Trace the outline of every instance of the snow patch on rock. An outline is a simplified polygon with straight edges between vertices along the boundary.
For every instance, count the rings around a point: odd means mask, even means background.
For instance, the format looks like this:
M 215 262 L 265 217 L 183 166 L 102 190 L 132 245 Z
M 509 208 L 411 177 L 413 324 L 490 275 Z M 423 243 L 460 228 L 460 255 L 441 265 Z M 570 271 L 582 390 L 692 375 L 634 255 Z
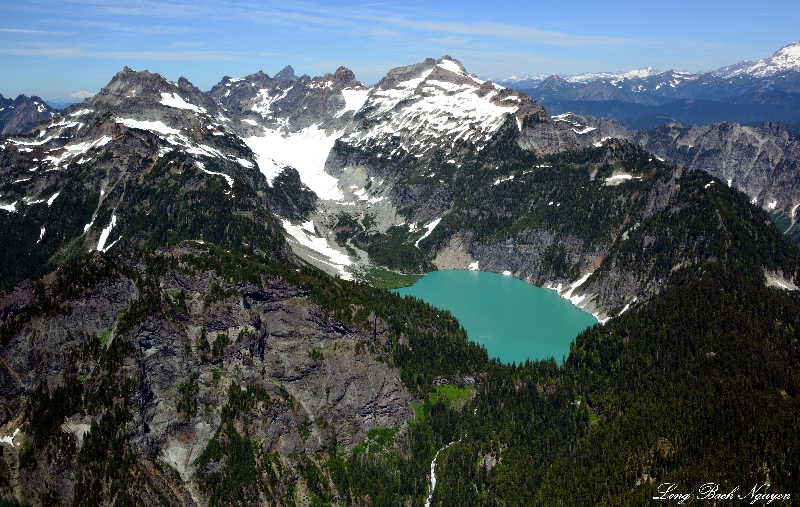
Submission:
M 327 133 L 316 124 L 297 132 L 287 133 L 265 129 L 262 136 L 253 136 L 242 139 L 255 154 L 260 171 L 265 175 L 270 183 L 286 167 L 293 167 L 299 172 L 301 181 L 322 199 L 333 200 L 344 200 L 344 195 L 338 187 L 338 180 L 324 171 L 325 162 L 334 144 L 343 132 Z
M 185 101 L 181 96 L 176 93 L 161 93 L 161 99 L 160 103 L 169 107 L 190 110 L 199 113 L 207 113 L 206 109 L 202 107 L 196 106 Z

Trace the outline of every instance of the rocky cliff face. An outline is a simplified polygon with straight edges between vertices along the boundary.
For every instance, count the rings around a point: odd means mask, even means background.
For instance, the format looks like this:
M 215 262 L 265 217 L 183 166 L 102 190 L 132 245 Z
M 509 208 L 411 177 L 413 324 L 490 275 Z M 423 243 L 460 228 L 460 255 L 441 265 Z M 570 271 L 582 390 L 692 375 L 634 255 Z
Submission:
M 330 129 L 341 130 L 360 107 L 368 89 L 356 79 L 352 71 L 343 67 L 338 68 L 335 73 L 313 78 L 305 75 L 297 78 L 289 66 L 273 78 L 261 72 L 241 78 L 225 78 L 213 87 L 209 95 L 224 106 L 242 114 L 244 122 L 242 133 L 262 137 L 265 132 L 289 133 L 302 131 L 312 126 L 326 131 Z
M 209 443 L 223 438 L 228 424 L 238 427 L 263 453 L 279 460 L 321 452 L 334 442 L 350 448 L 374 428 L 397 428 L 413 415 L 408 402 L 413 398 L 389 363 L 391 343 L 385 322 L 375 322 L 374 329 L 364 330 L 344 324 L 307 299 L 309 288 L 293 286 L 276 277 L 265 276 L 259 283 L 231 283 L 221 272 L 201 267 L 212 252 L 197 243 L 161 249 L 140 260 L 94 256 L 81 265 L 45 278 L 41 284 L 24 283 L 0 298 L 0 319 L 24 319 L 14 332 L 3 335 L 2 432 L 14 436 L 4 443 L 4 459 L 12 472 L 5 487 L 25 496 L 50 483 L 59 497 L 85 501 L 87 490 L 76 469 L 86 471 L 90 439 L 115 405 L 131 412 L 129 421 L 121 427 L 123 448 L 137 459 L 129 473 L 179 489 L 161 490 L 170 503 L 205 503 L 201 486 L 209 474 L 233 466 L 227 453 L 207 459 Z M 73 450 L 60 454 L 54 463 L 45 450 L 25 454 L 23 444 L 39 437 L 42 432 L 67 441 Z M 86 284 L 88 278 L 97 280 L 77 290 L 69 283 L 69 276 Z M 123 491 L 155 500 L 153 490 L 141 492 Z M 153 459 L 168 465 L 168 469 L 153 469 Z M 63 397 L 41 406 L 43 396 Z M 44 305 L 51 305 L 45 314 L 36 311 Z M 64 392 L 63 385 L 72 385 L 72 391 Z M 92 271 L 78 278 L 79 271 Z M 37 400 L 25 406 L 24 399 Z
M 149 120 L 163 121 L 167 124 L 176 123 L 184 123 L 191 116 L 215 117 L 219 112 L 217 104 L 183 77 L 174 83 L 166 80 L 163 76 L 146 71 L 136 72 L 126 66 L 97 94 L 81 103 L 70 107 L 69 112 L 89 110 L 97 116 L 111 114 L 125 117 L 129 114 L 142 116 L 140 117 L 130 117 L 137 120 L 144 120 L 153 109 L 161 112 L 158 118 L 149 118 Z
M 772 211 L 783 211 L 790 215 L 793 223 L 796 219 L 796 207 L 800 202 L 800 181 L 796 170 L 800 159 L 800 141 L 777 123 L 767 123 L 758 127 L 749 127 L 731 123 L 720 123 L 703 127 L 672 124 L 652 130 L 638 133 L 633 137 L 637 143 L 657 155 L 667 158 L 675 164 L 709 173 L 748 195 L 754 202 Z
M 779 215 L 788 224 L 781 227 L 791 235 L 797 219 L 797 206 L 800 202 L 800 188 L 796 168 L 800 162 L 800 143 L 795 136 L 778 123 L 766 123 L 758 127 L 740 125 L 735 123 L 718 123 L 706 126 L 689 126 L 673 123 L 650 130 L 640 131 L 631 130 L 614 121 L 569 113 L 555 117 L 570 123 L 595 128 L 605 137 L 631 140 L 657 157 L 691 170 L 701 170 L 725 182 L 731 187 L 743 192 L 755 203 L 771 213 Z

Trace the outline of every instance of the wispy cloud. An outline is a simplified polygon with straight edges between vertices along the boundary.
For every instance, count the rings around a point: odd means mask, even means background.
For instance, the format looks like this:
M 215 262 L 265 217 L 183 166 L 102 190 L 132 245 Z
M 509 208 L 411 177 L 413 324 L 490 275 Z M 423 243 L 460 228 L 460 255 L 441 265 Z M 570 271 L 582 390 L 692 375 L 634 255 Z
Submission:
M 608 35 L 573 34 L 568 32 L 540 29 L 529 25 L 487 22 L 460 22 L 444 20 L 452 18 L 452 13 L 444 13 L 429 9 L 423 10 L 395 8 L 392 4 L 368 4 L 344 7 L 329 7 L 314 3 L 300 2 L 272 2 L 267 8 L 263 5 L 218 0 L 208 3 L 224 8 L 222 15 L 234 17 L 254 23 L 267 24 L 279 26 L 301 25 L 308 28 L 308 24 L 332 28 L 395 32 L 400 29 L 403 33 L 418 32 L 439 36 L 450 34 L 478 38 L 501 39 L 521 43 L 572 48 L 596 48 L 665 47 L 674 44 L 674 40 L 645 39 Z M 697 44 L 699 41 L 685 41 L 689 44 Z
M 152 35 L 167 34 L 192 34 L 201 33 L 207 30 L 192 26 L 166 25 L 161 24 L 157 25 L 127 24 L 120 22 L 89 20 L 73 20 L 65 21 L 62 19 L 54 19 L 43 19 L 42 23 L 57 25 L 66 25 L 81 29 L 88 29 L 103 32 L 117 32 L 135 34 Z
M 70 32 L 54 31 L 37 30 L 29 29 L 7 28 L 0 28 L 0 33 L 28 34 L 43 35 L 67 35 L 71 34 Z
M 66 58 L 92 58 L 115 59 L 148 60 L 200 61 L 239 61 L 247 59 L 247 54 L 243 53 L 238 54 L 226 52 L 206 51 L 87 51 L 80 48 L 68 47 L 28 48 L 0 48 L 0 54 L 12 56 L 36 56 Z
M 225 0 L 208 0 L 201 3 L 184 0 L 157 1 L 153 0 L 130 0 L 124 3 L 113 0 L 72 0 L 63 3 L 50 0 L 43 0 L 34 4 L 41 13 L 53 9 L 66 19 L 59 22 L 116 31 L 147 34 L 168 34 L 200 31 L 199 21 L 211 18 L 238 22 L 242 27 L 262 25 L 308 31 L 322 29 L 359 34 L 379 33 L 440 38 L 458 36 L 473 41 L 485 39 L 521 44 L 578 49 L 675 48 L 676 43 L 680 48 L 706 47 L 708 43 L 693 40 L 679 41 L 654 38 L 628 37 L 602 33 L 602 23 L 594 34 L 574 33 L 537 27 L 535 23 L 459 22 L 452 12 L 445 12 L 428 7 L 422 8 L 387 2 L 368 3 L 344 6 L 332 6 L 315 2 L 276 0 L 267 3 Z M 169 25 L 140 23 L 142 19 L 176 21 Z M 83 16 L 75 15 L 76 10 L 82 12 Z M 186 20 L 199 20 L 195 24 Z

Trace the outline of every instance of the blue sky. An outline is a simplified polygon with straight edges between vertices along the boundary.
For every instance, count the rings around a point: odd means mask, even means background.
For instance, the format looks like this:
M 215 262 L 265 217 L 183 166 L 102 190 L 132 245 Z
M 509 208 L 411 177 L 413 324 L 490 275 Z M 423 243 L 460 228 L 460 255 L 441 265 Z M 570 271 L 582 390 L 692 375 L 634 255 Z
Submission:
M 762 59 L 783 46 L 800 39 L 800 1 L 583 1 L 500 1 L 309 2 L 207 0 L 203 1 L 99 0 L 0 0 L 0 92 L 7 97 L 22 93 L 50 98 L 63 97 L 79 90 L 97 91 L 124 66 L 161 73 L 173 81 L 182 75 L 205 91 L 225 75 L 240 76 L 261 70 L 273 75 L 290 63 L 298 74 L 321 75 L 344 65 L 366 84 L 372 84 L 392 68 L 447 54 L 460 60 L 470 72 L 483 76 L 505 77 L 511 74 L 575 74 L 588 71 L 623 71 L 649 66 L 662 70 L 709 70 L 745 59 Z

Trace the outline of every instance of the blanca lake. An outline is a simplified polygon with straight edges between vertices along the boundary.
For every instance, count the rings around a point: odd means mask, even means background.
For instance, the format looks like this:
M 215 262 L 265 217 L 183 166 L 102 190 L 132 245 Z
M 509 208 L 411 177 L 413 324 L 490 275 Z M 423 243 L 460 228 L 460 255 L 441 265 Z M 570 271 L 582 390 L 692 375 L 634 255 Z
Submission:
M 579 333 L 597 322 L 593 316 L 580 310 L 551 290 L 541 288 L 513 277 L 488 272 L 461 270 L 443 270 L 429 273 L 411 286 L 394 290 L 401 295 L 410 295 L 423 300 L 436 307 L 448 310 L 457 318 L 467 331 L 469 339 L 485 346 L 490 357 L 496 357 L 505 363 L 520 362 L 554 357 L 558 363 L 569 354 L 570 344 Z

